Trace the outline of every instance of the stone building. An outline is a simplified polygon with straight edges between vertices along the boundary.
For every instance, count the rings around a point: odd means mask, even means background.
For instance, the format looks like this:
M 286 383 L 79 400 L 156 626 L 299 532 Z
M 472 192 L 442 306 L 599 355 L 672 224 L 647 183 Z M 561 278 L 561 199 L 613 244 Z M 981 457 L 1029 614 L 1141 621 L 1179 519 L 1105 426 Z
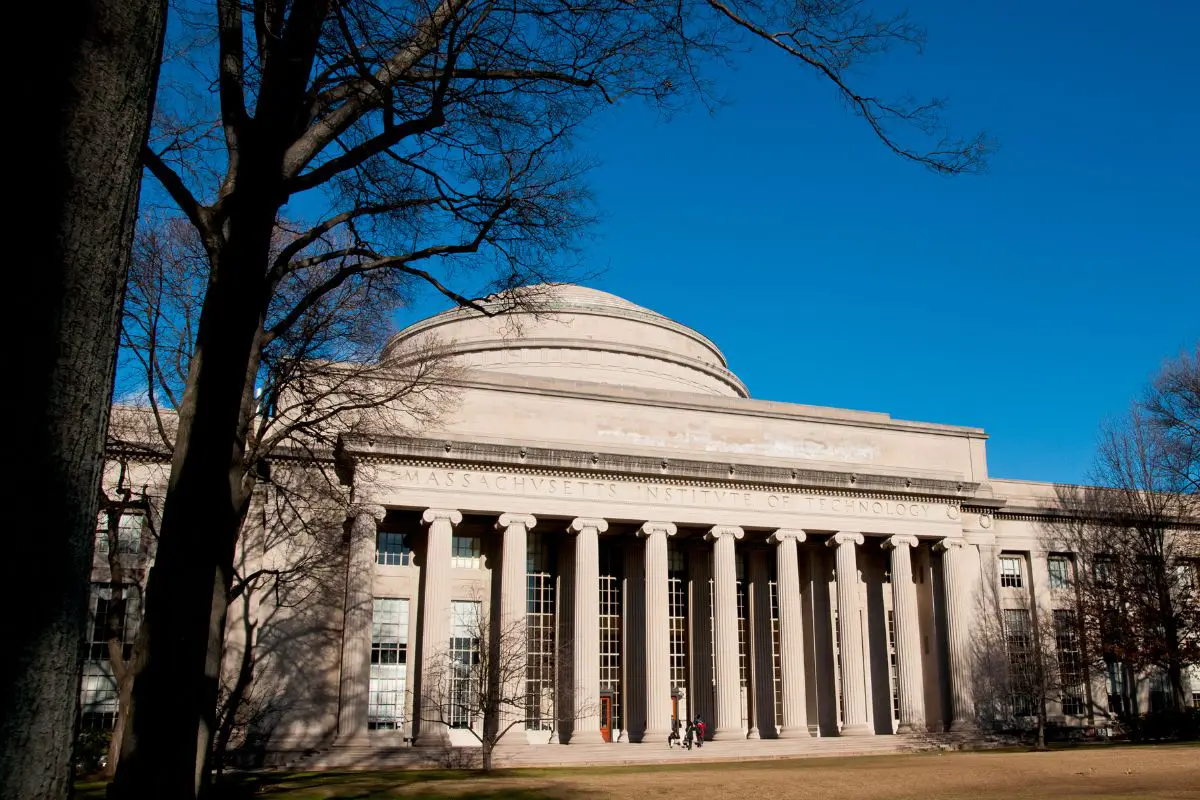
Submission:
M 659 742 L 677 718 L 704 718 L 714 739 L 863 736 L 970 728 L 980 713 L 973 654 L 988 596 L 999 597 L 1008 625 L 1063 625 L 1062 659 L 1071 659 L 1074 558 L 1048 549 L 1042 523 L 1055 500 L 1054 485 L 989 477 L 986 434 L 982 429 L 893 419 L 887 414 L 754 400 L 713 343 L 696 331 L 605 292 L 564 286 L 552 295 L 551 313 L 521 322 L 451 310 L 397 333 L 390 348 L 442 340 L 466 369 L 455 407 L 421 434 L 343 436 L 337 457 L 350 508 L 339 558 L 317 587 L 283 602 L 271 591 L 235 608 L 230 621 L 230 659 L 243 651 L 248 620 L 260 652 L 256 678 L 271 710 L 257 721 L 256 744 L 270 753 L 337 743 L 470 742 L 462 729 L 482 722 L 466 718 L 432 722 L 421 711 L 421 679 L 445 653 L 468 663 L 480 642 L 470 634 L 476 619 L 526 623 L 525 721 L 507 743 Z M 1102 676 L 1086 679 L 1052 703 L 1051 717 L 1067 724 L 1103 726 L 1110 697 L 1128 691 Z M 97 715 L 116 711 L 100 659 L 91 659 L 83 705 Z M 254 535 L 252 518 L 241 557 L 259 564 L 290 556 Z M 146 461 L 133 483 L 161 486 L 163 466 Z M 136 515 L 121 539 L 144 557 Z M 1149 704 L 1153 680 L 1134 684 Z

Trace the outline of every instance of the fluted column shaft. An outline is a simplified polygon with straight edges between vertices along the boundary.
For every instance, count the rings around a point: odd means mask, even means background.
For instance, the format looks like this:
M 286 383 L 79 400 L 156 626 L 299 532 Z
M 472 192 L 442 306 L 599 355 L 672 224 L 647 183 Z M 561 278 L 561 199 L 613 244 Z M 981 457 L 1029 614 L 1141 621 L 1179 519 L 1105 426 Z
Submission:
M 716 667 L 716 714 L 714 738 L 738 738 L 743 736 L 741 705 L 735 541 L 744 537 L 743 529 L 733 526 L 715 526 L 705 535 L 713 544 L 713 593 L 714 643 Z
M 346 741 L 365 738 L 368 727 L 368 713 L 374 561 L 378 524 L 385 517 L 386 509 L 377 505 L 359 505 L 352 509 L 353 520 L 351 525 L 347 567 L 338 725 L 338 741 Z
M 528 533 L 536 524 L 536 518 L 531 515 L 505 513 L 499 517 L 495 527 L 503 531 L 502 549 L 499 647 L 504 651 L 497 654 L 497 664 L 501 672 L 498 677 L 504 684 L 503 697 L 507 699 L 500 712 L 499 730 L 504 731 L 515 725 L 521 727 L 520 709 L 524 707 L 523 699 L 525 688 L 527 656 L 527 583 Z
M 646 722 L 645 737 L 651 741 L 667 736 L 671 729 L 670 635 L 668 568 L 668 537 L 676 534 L 676 526 L 668 522 L 646 522 L 637 533 L 645 539 L 644 568 L 645 604 Z
M 767 541 L 776 544 L 776 567 L 779 604 L 781 680 L 783 719 L 778 721 L 780 738 L 807 738 L 811 736 L 808 726 L 806 700 L 806 685 L 804 652 L 803 610 L 798 561 L 798 543 L 805 541 L 806 535 L 800 530 L 781 529 L 774 532 Z
M 606 520 L 593 518 L 576 518 L 568 528 L 576 533 L 574 597 L 574 677 L 575 681 L 574 704 L 575 725 L 571 742 L 601 742 L 599 696 L 599 575 L 598 536 L 608 528 Z
M 970 622 L 971 610 L 969 606 L 971 595 L 968 557 L 965 540 L 959 539 L 944 539 L 934 547 L 944 552 L 943 564 L 946 604 L 949 678 L 951 691 L 952 716 L 951 731 L 968 730 L 974 727 L 974 711 L 970 669 Z
M 867 721 L 865 679 L 867 666 L 864 656 L 862 627 L 860 618 L 859 587 L 856 546 L 865 540 L 860 532 L 839 532 L 829 539 L 829 546 L 836 546 L 836 574 L 842 693 L 844 709 L 842 735 L 869 735 L 873 733 Z
M 906 733 L 925 730 L 924 694 L 916 586 L 913 579 L 911 550 L 919 544 L 915 536 L 893 536 L 885 541 L 884 547 L 891 550 L 890 565 L 893 606 L 894 642 L 897 658 L 897 677 L 900 706 L 897 732 Z
M 427 681 L 436 680 L 436 676 L 446 676 L 448 668 L 450 629 L 450 583 L 449 576 L 453 530 L 462 520 L 462 514 L 456 510 L 430 508 L 423 513 L 422 520 L 428 527 L 426 550 L 423 572 L 424 593 L 422 597 L 422 705 L 439 703 L 443 700 L 430 694 L 445 690 L 445 686 L 427 685 Z M 431 719 L 430 709 L 426 709 L 417 738 L 419 744 L 439 744 L 448 738 L 446 724 Z

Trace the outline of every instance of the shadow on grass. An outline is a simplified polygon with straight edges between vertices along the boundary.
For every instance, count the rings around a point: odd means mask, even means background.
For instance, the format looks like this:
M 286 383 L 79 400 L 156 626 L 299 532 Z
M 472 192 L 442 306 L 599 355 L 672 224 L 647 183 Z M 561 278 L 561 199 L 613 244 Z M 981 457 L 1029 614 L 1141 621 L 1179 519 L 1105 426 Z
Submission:
M 222 779 L 213 787 L 211 800 L 248 800 L 266 798 L 277 800 L 379 800 L 404 796 L 407 800 L 453 800 L 457 798 L 477 798 L 481 800 L 566 800 L 589 796 L 577 787 L 539 785 L 528 776 L 500 770 L 489 773 L 471 770 L 412 770 L 388 772 L 357 772 L 263 773 L 232 775 Z M 105 800 L 107 781 L 83 779 L 75 784 L 77 800 Z

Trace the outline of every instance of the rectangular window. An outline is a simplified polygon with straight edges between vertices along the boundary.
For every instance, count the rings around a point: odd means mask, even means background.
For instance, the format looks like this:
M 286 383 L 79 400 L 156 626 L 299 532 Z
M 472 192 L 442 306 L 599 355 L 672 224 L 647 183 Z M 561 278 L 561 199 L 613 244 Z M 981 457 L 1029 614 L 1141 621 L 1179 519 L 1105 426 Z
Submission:
M 474 726 L 479 682 L 487 677 L 479 675 L 480 655 L 481 603 L 477 601 L 452 601 L 451 615 L 450 662 L 451 669 L 449 723 L 451 728 L 470 728 Z
M 482 542 L 480 537 L 464 536 L 453 536 L 452 545 L 451 568 L 478 569 L 481 563 L 481 546 Z
M 1015 717 L 1031 716 L 1034 712 L 1034 698 L 1026 691 L 1036 666 L 1033 650 L 1032 628 L 1029 612 L 1023 609 L 1004 609 L 1004 631 L 1008 653 L 1010 692 L 1012 712 Z
M 371 659 L 368 706 L 368 728 L 376 730 L 399 730 L 403 727 L 405 699 L 409 600 L 395 598 L 373 598 Z
M 1200 692 L 1193 692 L 1191 696 L 1193 708 L 1200 709 Z
M 1165 671 L 1160 670 L 1150 674 L 1149 689 L 1150 712 L 1155 713 L 1163 712 L 1171 707 L 1171 689 L 1169 677 Z
M 118 599 L 114 600 L 112 587 L 107 584 L 93 584 L 90 598 L 88 638 L 82 669 L 81 690 L 81 723 L 84 729 L 111 729 L 115 724 L 119 708 L 118 686 L 110 656 L 110 641 L 116 641 L 121 646 L 121 659 L 130 659 L 139 621 L 139 588 L 135 585 L 122 586 Z
M 688 616 L 687 593 L 687 585 L 683 554 L 674 542 L 669 542 L 668 558 L 668 603 L 670 646 L 670 680 L 672 689 L 685 692 L 687 688 L 687 620 Z
M 1022 561 L 1020 557 L 1014 556 L 1000 556 L 1000 568 L 1001 586 L 1004 588 L 1022 588 L 1023 584 L 1022 575 Z
M 555 623 L 555 579 L 549 568 L 550 560 L 543 535 L 530 531 L 527 555 L 527 610 L 526 727 L 532 730 L 552 730 L 554 723 Z
M 1062 714 L 1067 715 L 1080 715 L 1084 713 L 1085 677 L 1076 616 L 1072 610 L 1059 610 L 1053 612 L 1056 645 L 1061 691 Z
M 1048 560 L 1049 576 L 1051 589 L 1066 589 L 1070 587 L 1071 583 L 1071 563 L 1068 558 L 1060 556 L 1051 556 Z
M 138 554 L 141 549 L 141 536 L 144 520 L 142 513 L 123 512 L 119 519 L 117 537 L 117 553 L 122 555 L 129 554 Z M 98 520 L 95 549 L 98 554 L 109 554 L 110 540 L 108 528 L 108 513 L 100 512 Z
M 748 649 L 749 623 L 747 613 L 747 599 L 745 573 L 745 556 L 739 552 L 736 556 L 736 568 L 738 579 L 736 583 L 736 589 L 738 624 L 739 667 L 741 694 L 742 722 L 743 728 L 747 728 L 749 724 L 749 666 Z
M 771 580 L 769 584 L 771 608 L 772 663 L 773 675 L 774 711 L 777 724 L 781 724 L 783 719 L 782 677 L 781 660 L 781 637 L 778 580 Z
M 621 580 L 614 549 L 606 546 L 601 548 L 601 560 L 599 580 L 599 620 L 600 690 L 610 697 L 612 702 L 612 725 L 614 730 L 620 729 L 622 709 L 621 686 L 622 668 L 621 649 L 622 613 Z
M 377 535 L 376 550 L 376 563 L 382 565 L 412 565 L 412 552 L 407 534 L 379 531 Z
M 900 699 L 898 679 L 898 657 L 895 634 L 895 617 L 893 609 L 887 611 L 887 637 L 892 695 L 892 709 L 893 721 L 898 724 L 900 713 Z
M 1129 694 L 1126 689 L 1126 682 L 1124 666 L 1121 662 L 1108 662 L 1106 679 L 1109 708 L 1110 713 L 1117 714 L 1124 713 L 1129 710 L 1130 703 Z

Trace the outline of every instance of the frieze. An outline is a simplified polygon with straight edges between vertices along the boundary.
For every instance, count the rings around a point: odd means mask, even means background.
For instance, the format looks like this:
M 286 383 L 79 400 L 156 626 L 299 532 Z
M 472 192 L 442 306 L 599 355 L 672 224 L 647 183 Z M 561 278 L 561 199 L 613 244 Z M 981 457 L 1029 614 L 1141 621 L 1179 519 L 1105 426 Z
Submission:
M 956 521 L 960 519 L 959 507 L 951 504 L 909 499 L 880 499 L 796 491 L 688 486 L 651 482 L 614 480 L 597 477 L 567 477 L 440 467 L 395 465 L 387 474 L 396 489 L 407 488 L 532 497 L 556 497 L 582 500 L 651 505 L 719 508 L 732 510 L 780 511 L 807 514 L 926 521 Z

